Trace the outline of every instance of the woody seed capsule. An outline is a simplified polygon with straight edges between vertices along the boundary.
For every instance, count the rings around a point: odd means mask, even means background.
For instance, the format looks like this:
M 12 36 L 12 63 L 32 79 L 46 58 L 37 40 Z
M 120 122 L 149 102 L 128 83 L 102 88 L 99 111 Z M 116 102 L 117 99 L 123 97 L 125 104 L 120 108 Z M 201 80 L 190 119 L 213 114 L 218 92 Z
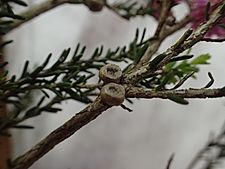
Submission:
M 108 64 L 104 66 L 100 69 L 99 74 L 99 78 L 105 82 L 105 83 L 109 83 L 112 82 L 117 83 L 119 82 L 121 77 L 122 77 L 122 71 L 119 66 L 118 66 L 114 64 Z
M 104 103 L 111 106 L 117 106 L 122 104 L 125 98 L 125 88 L 121 85 L 114 83 L 109 83 L 105 85 L 104 85 L 101 90 L 100 95 L 103 103 Z

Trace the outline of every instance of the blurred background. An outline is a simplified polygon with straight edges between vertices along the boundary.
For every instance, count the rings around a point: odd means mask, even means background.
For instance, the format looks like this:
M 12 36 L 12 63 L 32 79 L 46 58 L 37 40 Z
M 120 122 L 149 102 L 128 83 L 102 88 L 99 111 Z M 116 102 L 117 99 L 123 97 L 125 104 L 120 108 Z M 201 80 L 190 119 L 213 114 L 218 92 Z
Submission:
M 135 99 L 133 105 L 126 103 L 134 112 L 129 113 L 120 108 L 113 108 L 108 110 L 95 120 L 80 130 L 74 135 L 57 146 L 41 159 L 34 164 L 30 169 L 106 169 L 145 169 L 154 168 L 163 169 L 166 167 L 169 157 L 174 153 L 175 157 L 171 167 L 175 169 L 185 168 L 198 150 L 203 147 L 209 139 L 211 133 L 217 134 L 225 121 L 225 99 L 193 99 L 188 106 L 179 105 L 170 101 L 155 99 L 148 100 L 144 99 Z M 92 13 L 84 5 L 64 5 L 47 12 L 8 34 L 5 38 L 14 40 L 14 43 L 8 45 L 6 51 L 7 59 L 9 63 L 10 74 L 20 74 L 26 60 L 30 60 L 33 66 L 43 62 L 49 53 L 53 53 L 53 57 L 52 61 L 56 60 L 64 49 L 70 47 L 74 49 L 78 42 L 87 46 L 86 57 L 97 47 L 101 45 L 106 49 L 128 44 L 134 37 L 136 28 L 142 30 L 147 27 L 147 37 L 152 35 L 156 27 L 156 23 L 152 17 L 138 17 L 134 18 L 129 21 L 123 19 L 106 9 L 99 13 Z M 80 110 L 86 105 L 71 101 L 68 101 L 63 104 L 63 111 L 56 114 L 44 113 L 40 116 L 24 123 L 35 125 L 35 130 L 13 130 L 13 158 L 25 152 L 47 135 L 50 132 L 62 124 Z M 200 72 L 197 76 L 197 80 L 190 79 L 185 83 L 184 87 L 203 87 L 209 80 L 207 74 L 210 71 L 215 78 L 215 83 L 212 87 L 220 87 L 225 85 L 225 80 L 224 76 L 225 68 L 224 44 L 220 43 L 199 43 L 193 48 L 192 52 L 197 55 L 208 53 L 212 54 L 211 64 L 206 66 L 202 66 Z M 163 51 L 176 41 L 185 29 L 169 37 L 161 46 L 160 51 Z M 175 12 L 178 17 L 182 17 L 186 10 L 184 6 L 178 5 Z M 29 0 L 28 4 L 31 6 L 36 4 L 37 2 Z

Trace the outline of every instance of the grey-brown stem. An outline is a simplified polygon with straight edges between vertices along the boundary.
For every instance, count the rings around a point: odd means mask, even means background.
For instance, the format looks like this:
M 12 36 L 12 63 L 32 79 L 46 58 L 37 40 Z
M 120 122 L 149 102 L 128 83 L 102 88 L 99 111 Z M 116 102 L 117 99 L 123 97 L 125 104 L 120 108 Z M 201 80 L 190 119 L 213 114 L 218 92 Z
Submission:
M 25 18 L 24 20 L 20 20 L 14 21 L 13 22 L 10 26 L 7 33 L 18 27 L 23 24 L 44 13 L 54 8 L 63 4 L 69 3 L 73 4 L 77 4 L 84 3 L 84 0 L 48 0 L 32 7 L 26 11 L 20 14 L 19 15 Z
M 72 135 L 78 130 L 93 120 L 100 115 L 103 111 L 107 110 L 110 106 L 109 106 L 102 104 L 101 99 L 98 97 L 95 101 L 86 108 L 78 113 L 68 121 L 51 133 L 45 138 L 36 145 L 30 150 L 15 160 L 13 161 L 11 169 L 25 169 L 29 168 L 32 164 L 43 156 L 52 149 L 58 144 Z
M 150 89 L 135 87 L 131 86 L 127 86 L 126 89 L 126 97 L 131 98 L 145 98 L 149 99 L 154 98 L 168 99 L 171 95 L 174 95 L 179 96 L 183 98 L 218 98 L 225 97 L 225 88 L 209 89 L 201 88 L 203 89 L 188 89 L 174 90 L 170 90 L 158 91 Z

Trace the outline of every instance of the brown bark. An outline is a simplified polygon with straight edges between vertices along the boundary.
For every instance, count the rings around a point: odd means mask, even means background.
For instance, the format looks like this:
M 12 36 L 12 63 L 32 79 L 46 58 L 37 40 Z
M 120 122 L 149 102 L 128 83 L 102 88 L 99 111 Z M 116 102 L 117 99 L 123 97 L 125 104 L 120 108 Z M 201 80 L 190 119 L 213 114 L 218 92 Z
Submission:
M 84 109 L 78 113 L 65 123 L 61 126 L 48 135 L 48 136 L 26 153 L 14 160 L 11 165 L 12 165 L 11 169 L 27 169 L 35 162 L 51 150 L 58 144 L 64 140 L 72 135 L 81 128 L 95 119 L 103 112 L 112 106 L 104 105 L 101 100 L 99 96 L 96 100 Z

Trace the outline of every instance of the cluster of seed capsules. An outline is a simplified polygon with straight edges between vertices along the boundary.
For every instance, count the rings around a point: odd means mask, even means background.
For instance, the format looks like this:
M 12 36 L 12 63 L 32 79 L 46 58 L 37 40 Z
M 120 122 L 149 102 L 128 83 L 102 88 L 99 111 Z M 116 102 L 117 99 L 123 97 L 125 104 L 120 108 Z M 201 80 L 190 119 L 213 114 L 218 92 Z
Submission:
M 121 85 L 117 83 L 119 83 L 122 76 L 122 71 L 119 66 L 118 66 L 114 64 L 107 64 L 100 69 L 99 73 L 99 77 L 104 83 L 104 85 L 101 90 L 100 95 L 103 103 L 104 103 L 111 106 L 117 106 L 122 104 L 125 98 L 125 87 Z

